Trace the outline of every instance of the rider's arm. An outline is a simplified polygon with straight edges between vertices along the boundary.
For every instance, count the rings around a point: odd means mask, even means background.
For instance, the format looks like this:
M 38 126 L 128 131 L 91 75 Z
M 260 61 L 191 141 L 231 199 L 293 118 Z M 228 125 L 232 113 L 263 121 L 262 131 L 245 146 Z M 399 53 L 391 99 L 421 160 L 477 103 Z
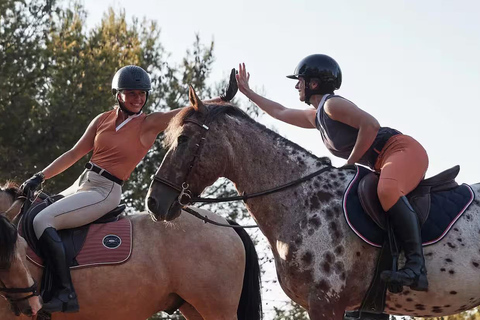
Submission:
M 98 122 L 100 115 L 93 119 L 84 133 L 74 146 L 74 147 L 64 153 L 56 159 L 42 171 L 45 176 L 45 179 L 48 179 L 57 175 L 61 173 L 70 167 L 80 159 L 87 154 L 93 149 L 95 136 Z
M 287 108 L 276 102 L 268 99 L 258 94 L 251 89 L 248 83 L 250 74 L 247 72 L 244 64 L 239 64 L 239 71 L 236 77 L 239 90 L 248 98 L 269 115 L 281 121 L 297 126 L 305 128 L 315 128 L 315 120 L 316 112 L 314 109 L 304 110 L 293 109 Z
M 370 147 L 374 141 L 380 126 L 377 120 L 371 115 L 357 107 L 356 105 L 349 101 L 341 98 L 331 98 L 325 103 L 324 110 L 331 119 L 344 123 L 359 130 L 356 142 L 350 155 L 347 161 L 347 164 L 356 164 Z

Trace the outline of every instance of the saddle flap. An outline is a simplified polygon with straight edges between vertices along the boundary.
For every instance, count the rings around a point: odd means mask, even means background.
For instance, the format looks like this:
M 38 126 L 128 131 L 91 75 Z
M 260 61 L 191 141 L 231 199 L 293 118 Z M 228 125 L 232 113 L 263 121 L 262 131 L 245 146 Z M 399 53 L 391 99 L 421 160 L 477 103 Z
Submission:
M 386 216 L 384 211 L 380 203 L 377 192 L 378 179 L 378 174 L 371 172 L 362 178 L 359 184 L 358 191 L 358 195 L 362 206 L 366 212 L 378 226 L 384 230 L 386 230 Z

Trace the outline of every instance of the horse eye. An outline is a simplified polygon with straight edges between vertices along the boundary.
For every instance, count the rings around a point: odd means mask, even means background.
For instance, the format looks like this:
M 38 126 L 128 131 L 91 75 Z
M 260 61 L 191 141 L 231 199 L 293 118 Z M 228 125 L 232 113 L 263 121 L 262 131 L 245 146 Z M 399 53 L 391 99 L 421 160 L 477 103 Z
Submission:
M 178 142 L 178 144 L 180 144 L 184 143 L 188 141 L 188 137 L 185 135 L 180 135 L 177 140 Z

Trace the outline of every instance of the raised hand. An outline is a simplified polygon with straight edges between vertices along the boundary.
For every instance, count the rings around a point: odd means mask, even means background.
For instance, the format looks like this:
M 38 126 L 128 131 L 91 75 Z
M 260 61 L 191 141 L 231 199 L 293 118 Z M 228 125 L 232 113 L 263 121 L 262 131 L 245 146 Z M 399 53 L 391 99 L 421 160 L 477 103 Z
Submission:
M 239 66 L 238 74 L 236 75 L 236 79 L 238 87 L 238 88 L 243 94 L 247 95 L 248 91 L 250 91 L 249 82 L 248 84 L 250 75 L 246 70 L 245 63 L 240 63 Z

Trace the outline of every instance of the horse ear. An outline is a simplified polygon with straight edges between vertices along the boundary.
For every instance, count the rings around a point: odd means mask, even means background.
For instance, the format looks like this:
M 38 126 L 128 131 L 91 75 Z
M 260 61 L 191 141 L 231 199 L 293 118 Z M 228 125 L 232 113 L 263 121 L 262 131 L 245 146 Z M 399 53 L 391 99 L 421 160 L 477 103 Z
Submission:
M 200 99 L 198 97 L 195 91 L 191 85 L 189 85 L 189 100 L 193 107 L 197 112 L 206 113 L 206 109 L 204 105 Z

